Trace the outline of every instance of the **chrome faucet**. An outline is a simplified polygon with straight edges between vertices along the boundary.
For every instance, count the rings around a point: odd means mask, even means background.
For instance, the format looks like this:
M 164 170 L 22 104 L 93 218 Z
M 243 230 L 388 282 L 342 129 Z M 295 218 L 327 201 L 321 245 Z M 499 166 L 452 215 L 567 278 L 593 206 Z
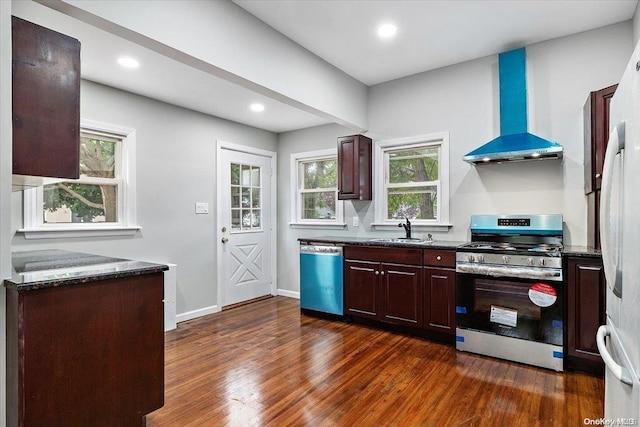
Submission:
M 407 216 L 406 219 L 406 223 L 400 223 L 399 222 L 398 227 L 403 227 L 405 230 L 406 235 L 406 239 L 411 239 L 411 223 L 408 218 Z

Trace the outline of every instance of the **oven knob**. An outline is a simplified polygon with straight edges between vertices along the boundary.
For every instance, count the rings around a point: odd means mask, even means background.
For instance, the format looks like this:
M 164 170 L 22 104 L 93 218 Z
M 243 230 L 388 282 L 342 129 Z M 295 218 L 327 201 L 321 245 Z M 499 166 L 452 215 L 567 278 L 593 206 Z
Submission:
M 528 258 L 527 261 L 528 265 L 533 266 L 535 261 L 534 260 L 533 258 Z
M 503 263 L 507 264 L 508 262 L 509 264 L 510 257 L 505 255 L 505 256 L 502 257 Z
M 474 256 L 472 255 L 468 255 L 467 260 L 468 258 L 468 262 L 474 262 Z
M 481 263 L 484 262 L 484 256 L 482 255 L 478 255 L 477 257 L 477 261 Z
M 545 266 L 546 263 L 544 258 L 541 258 L 539 261 L 539 265 L 541 266 Z

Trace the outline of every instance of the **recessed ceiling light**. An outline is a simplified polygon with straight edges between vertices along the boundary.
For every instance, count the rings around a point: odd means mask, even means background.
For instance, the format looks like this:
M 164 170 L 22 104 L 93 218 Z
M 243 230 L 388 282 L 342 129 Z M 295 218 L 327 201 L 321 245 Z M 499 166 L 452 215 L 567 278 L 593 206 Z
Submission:
M 396 26 L 392 24 L 384 24 L 379 27 L 377 32 L 378 32 L 379 37 L 384 38 L 390 38 L 394 36 L 396 34 L 397 30 Z
M 254 103 L 250 105 L 250 107 L 251 111 L 256 112 L 261 112 L 265 110 L 265 108 L 263 104 L 258 103 Z
M 117 59 L 117 62 L 122 66 L 126 68 L 132 68 L 130 69 L 138 68 L 140 65 L 139 61 L 133 58 L 129 57 L 121 57 Z

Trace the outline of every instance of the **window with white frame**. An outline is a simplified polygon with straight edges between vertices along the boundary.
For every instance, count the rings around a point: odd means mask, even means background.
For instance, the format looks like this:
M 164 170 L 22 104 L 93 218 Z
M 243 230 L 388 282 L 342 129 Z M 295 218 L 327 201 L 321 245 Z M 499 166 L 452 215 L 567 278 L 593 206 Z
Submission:
M 120 229 L 137 229 L 135 222 L 135 176 L 133 167 L 135 148 L 135 131 L 131 129 L 84 120 L 81 122 L 80 141 L 80 178 L 75 180 L 56 180 L 39 187 L 25 191 L 24 233 L 36 232 Z M 53 235 L 41 235 L 38 237 L 56 237 Z
M 337 199 L 337 153 L 336 149 L 308 152 L 291 154 L 292 200 L 292 225 L 326 226 L 344 226 L 342 202 Z
M 376 142 L 376 167 L 378 172 L 376 176 L 376 225 L 395 225 L 407 217 L 416 225 L 449 226 L 449 169 L 448 132 L 400 139 Z

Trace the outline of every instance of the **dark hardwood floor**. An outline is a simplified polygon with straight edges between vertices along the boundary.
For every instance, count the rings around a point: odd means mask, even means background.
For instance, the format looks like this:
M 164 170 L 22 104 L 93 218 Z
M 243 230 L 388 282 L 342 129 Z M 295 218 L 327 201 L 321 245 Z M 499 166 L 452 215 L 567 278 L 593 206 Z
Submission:
M 147 416 L 147 427 L 166 426 L 526 426 L 583 426 L 585 418 L 597 419 L 603 416 L 604 385 L 602 379 L 579 373 L 560 373 L 457 351 L 452 347 L 422 339 L 356 325 L 320 319 L 299 314 L 299 300 L 275 297 L 179 324 L 177 330 L 166 333 L 165 406 Z

